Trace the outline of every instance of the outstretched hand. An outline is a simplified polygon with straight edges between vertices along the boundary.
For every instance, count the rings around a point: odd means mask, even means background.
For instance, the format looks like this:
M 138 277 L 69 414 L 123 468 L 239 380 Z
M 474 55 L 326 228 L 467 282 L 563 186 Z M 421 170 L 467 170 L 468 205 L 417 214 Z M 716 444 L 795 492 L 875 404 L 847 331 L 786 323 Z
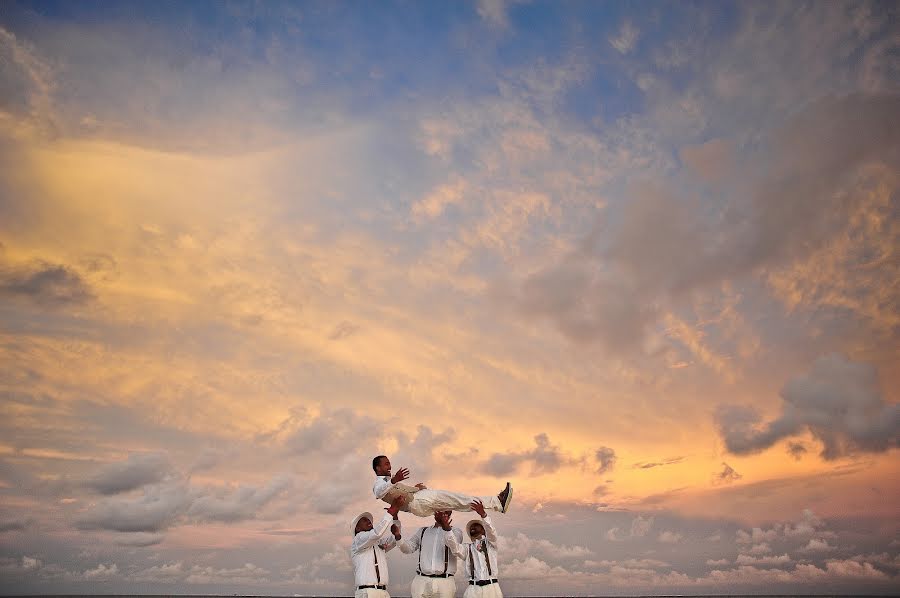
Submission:
M 427 486 L 423 483 L 418 483 L 414 486 L 420 490 L 428 489 L 427 488 Z
M 400 468 L 391 478 L 391 483 L 396 483 L 405 480 L 409 478 L 409 470 L 406 468 Z
M 471 509 L 477 513 L 483 518 L 486 517 L 486 511 L 481 500 L 476 497 L 470 504 Z
M 394 537 L 396 541 L 400 541 L 402 538 L 399 528 L 396 524 L 393 524 L 390 529 L 390 530 Z

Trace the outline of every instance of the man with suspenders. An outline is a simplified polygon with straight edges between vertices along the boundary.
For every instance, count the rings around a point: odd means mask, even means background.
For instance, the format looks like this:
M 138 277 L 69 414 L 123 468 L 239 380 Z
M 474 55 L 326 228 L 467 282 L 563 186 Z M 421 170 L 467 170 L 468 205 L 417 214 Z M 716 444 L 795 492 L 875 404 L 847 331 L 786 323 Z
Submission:
M 454 598 L 456 594 L 456 583 L 453 577 L 457 570 L 457 558 L 464 558 L 461 551 L 463 535 L 461 530 L 452 526 L 451 511 L 439 511 L 434 514 L 435 525 L 421 528 L 409 538 L 399 543 L 400 550 L 407 555 L 418 550 L 419 556 L 416 576 L 411 583 L 411 598 Z
M 497 534 L 490 518 L 487 514 L 482 503 L 476 500 L 471 503 L 472 510 L 480 514 L 481 520 L 476 519 L 469 522 L 465 528 L 471 541 L 464 544 L 465 569 L 468 577 L 468 587 L 465 592 L 464 598 L 503 598 L 498 581 L 498 569 Z
M 385 554 L 394 547 L 401 538 L 399 520 L 397 516 L 400 509 L 400 500 L 393 502 L 381 520 L 374 527 L 372 513 L 363 512 L 352 521 L 351 526 L 354 536 L 350 550 L 350 554 L 353 565 L 356 590 L 354 598 L 390 598 L 387 588 L 389 577 Z M 390 528 L 392 535 L 382 538 Z

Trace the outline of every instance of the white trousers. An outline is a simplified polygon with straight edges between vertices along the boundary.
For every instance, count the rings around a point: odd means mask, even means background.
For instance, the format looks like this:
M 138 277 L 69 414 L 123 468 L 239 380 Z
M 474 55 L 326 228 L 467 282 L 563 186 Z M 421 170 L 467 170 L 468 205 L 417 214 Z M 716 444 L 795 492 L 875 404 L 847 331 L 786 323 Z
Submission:
M 496 495 L 488 497 L 479 497 L 443 490 L 423 489 L 412 495 L 412 499 L 407 506 L 408 512 L 419 517 L 431 517 L 436 512 L 449 510 L 454 511 L 472 511 L 470 504 L 476 497 L 482 502 L 485 508 L 501 512 L 502 508 L 500 501 Z
M 499 583 L 482 586 L 468 585 L 463 598 L 503 598 Z
M 456 582 L 453 577 L 443 578 L 431 578 L 418 575 L 413 580 L 411 586 L 411 598 L 455 598 L 456 594 Z
M 365 589 L 357 589 L 355 593 L 354 598 L 390 598 L 390 594 L 385 590 L 367 588 Z

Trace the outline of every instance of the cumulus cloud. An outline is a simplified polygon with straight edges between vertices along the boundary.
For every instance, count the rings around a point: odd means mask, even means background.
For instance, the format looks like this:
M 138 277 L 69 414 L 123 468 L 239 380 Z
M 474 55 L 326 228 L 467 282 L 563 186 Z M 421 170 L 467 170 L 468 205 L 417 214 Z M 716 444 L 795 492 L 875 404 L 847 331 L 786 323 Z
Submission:
M 667 530 L 665 530 L 658 535 L 657 540 L 662 543 L 671 544 L 679 543 L 683 539 L 683 535 L 679 533 Z
M 716 414 L 716 423 L 729 451 L 735 454 L 748 454 L 762 451 L 780 440 L 808 431 L 822 443 L 821 457 L 828 460 L 860 452 L 883 452 L 897 446 L 900 439 L 900 405 L 886 403 L 879 390 L 875 369 L 867 364 L 853 362 L 840 355 L 829 355 L 817 359 L 809 372 L 793 378 L 782 388 L 781 395 L 783 402 L 781 415 L 766 423 L 762 423 L 760 414 L 754 408 L 738 406 L 721 406 Z
M 559 566 L 553 566 L 544 561 L 532 556 L 522 559 L 515 559 L 504 567 L 503 574 L 505 578 L 514 579 L 540 579 L 555 576 L 565 576 L 569 574 L 567 570 Z
M 630 535 L 632 537 L 643 537 L 649 532 L 654 522 L 654 517 L 648 517 L 638 516 L 633 519 L 631 524 Z
M 542 433 L 534 436 L 535 448 L 529 451 L 505 453 L 495 453 L 488 458 L 486 462 L 482 464 L 481 469 L 485 473 L 496 476 L 505 476 L 514 472 L 523 463 L 530 463 L 532 467 L 532 475 L 539 475 L 551 473 L 556 471 L 562 466 L 573 461 L 566 457 L 557 445 L 552 445 L 547 434 Z
M 101 581 L 110 579 L 116 577 L 119 572 L 117 564 L 108 564 L 100 563 L 97 567 L 84 571 L 82 574 L 83 579 L 90 581 Z
M 274 476 L 266 486 L 259 488 L 247 486 L 242 486 L 229 493 L 218 492 L 197 497 L 191 504 L 187 511 L 189 517 L 204 521 L 235 522 L 254 518 L 259 510 L 275 498 L 289 489 L 293 484 L 292 477 L 285 475 Z
M 57 307 L 85 303 L 94 297 L 92 290 L 84 278 L 76 271 L 68 266 L 39 261 L 17 268 L 7 267 L 0 269 L 0 296 L 25 299 L 46 307 Z
M 152 486 L 145 488 L 143 495 L 135 499 L 125 498 L 114 498 L 102 500 L 94 505 L 76 521 L 80 529 L 103 529 L 122 532 L 158 532 L 171 526 L 190 506 L 192 497 L 187 485 L 179 484 Z
M 112 495 L 136 489 L 148 484 L 160 482 L 173 473 L 172 467 L 166 455 L 159 453 L 151 453 L 149 454 L 132 454 L 124 461 L 112 463 L 104 466 L 91 477 L 85 481 L 85 486 L 104 495 Z
M 285 475 L 276 475 L 264 487 L 242 486 L 234 489 L 226 488 L 194 488 L 182 481 L 146 486 L 139 497 L 110 497 L 91 505 L 75 522 L 80 529 L 100 529 L 128 533 L 143 532 L 146 535 L 120 536 L 121 540 L 127 543 L 130 539 L 138 545 L 149 545 L 155 543 L 155 535 L 175 525 L 189 521 L 230 523 L 256 518 L 264 507 L 292 486 L 292 477 Z
M 734 564 L 741 565 L 763 566 L 768 565 L 772 566 L 779 565 L 783 565 L 792 562 L 789 556 L 785 554 L 778 556 L 764 556 L 758 557 L 751 555 L 739 554 Z
M 583 559 L 593 555 L 594 551 L 582 546 L 573 546 L 556 544 L 546 539 L 540 538 L 536 540 L 519 531 L 513 539 L 505 536 L 499 536 L 499 547 L 502 553 L 510 558 L 524 559 L 530 555 L 534 555 L 550 560 L 575 559 Z

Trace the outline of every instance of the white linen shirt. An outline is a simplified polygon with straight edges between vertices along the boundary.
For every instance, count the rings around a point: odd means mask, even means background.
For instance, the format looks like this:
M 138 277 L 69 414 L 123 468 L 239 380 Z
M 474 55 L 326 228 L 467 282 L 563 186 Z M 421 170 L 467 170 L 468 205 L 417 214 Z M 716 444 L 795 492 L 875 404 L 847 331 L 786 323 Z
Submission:
M 485 532 L 484 537 L 474 542 L 466 542 L 463 546 L 463 558 L 465 562 L 466 579 L 485 580 L 498 578 L 498 567 L 499 561 L 497 547 L 498 539 L 496 531 L 489 516 L 485 516 L 482 521 Z M 484 549 L 488 551 L 487 556 L 490 560 L 490 574 L 487 565 Z M 482 550 L 478 550 L 479 545 L 482 545 Z
M 427 575 L 436 575 L 445 573 L 445 546 L 448 550 L 446 573 L 451 575 L 456 573 L 457 567 L 457 558 L 464 558 L 461 548 L 462 544 L 462 531 L 455 527 L 447 532 L 437 525 L 429 527 L 419 528 L 408 539 L 404 538 L 399 544 L 401 552 L 408 554 L 419 551 L 420 555 L 420 572 Z
M 387 585 L 389 580 L 388 568 L 385 553 L 395 547 L 396 541 L 391 533 L 386 538 L 382 538 L 393 522 L 399 526 L 399 521 L 395 522 L 390 514 L 386 513 L 371 531 L 360 532 L 354 536 L 351 546 L 350 554 L 354 569 L 355 585 Z M 375 569 L 376 557 L 378 565 L 378 575 Z

